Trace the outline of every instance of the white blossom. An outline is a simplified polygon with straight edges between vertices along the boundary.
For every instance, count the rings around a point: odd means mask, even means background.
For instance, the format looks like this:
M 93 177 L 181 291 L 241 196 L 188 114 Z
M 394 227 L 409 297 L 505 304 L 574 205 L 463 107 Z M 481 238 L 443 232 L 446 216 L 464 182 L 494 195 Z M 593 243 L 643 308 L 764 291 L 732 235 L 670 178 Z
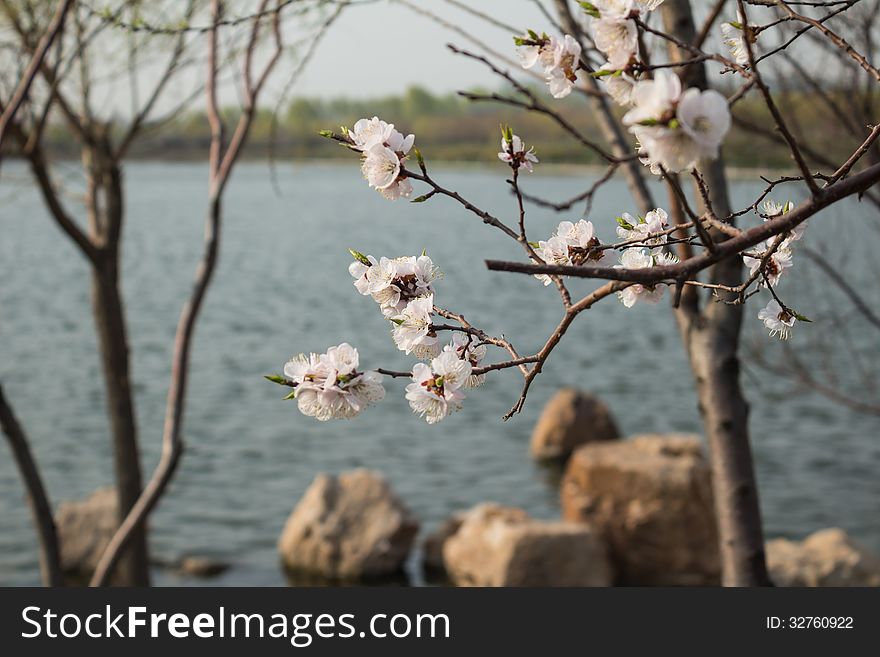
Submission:
M 546 264 L 555 265 L 564 265 L 569 264 L 568 253 L 568 243 L 564 238 L 557 236 L 553 236 L 545 241 L 539 241 L 539 245 L 535 252 Z M 545 274 L 538 274 L 534 276 L 546 286 L 550 285 L 552 281 L 551 277 Z
M 744 66 L 749 64 L 748 49 L 746 40 L 749 39 L 752 44 L 756 43 L 756 35 L 753 30 L 757 27 L 753 25 L 746 26 L 746 22 L 741 12 L 737 9 L 737 22 L 723 22 L 721 26 L 723 44 L 727 47 L 737 64 Z
M 522 139 L 516 135 L 512 135 L 511 141 L 508 142 L 506 138 L 502 136 L 501 145 L 501 152 L 497 153 L 500 160 L 507 163 L 516 168 L 522 167 L 531 173 L 533 170 L 533 164 L 540 162 L 534 152 L 534 147 L 526 149 Z
M 381 144 L 375 144 L 365 151 L 365 156 L 362 163 L 362 172 L 369 185 L 378 190 L 382 190 L 394 184 L 400 174 L 401 164 L 399 156 L 391 149 Z
M 652 172 L 659 172 L 661 167 L 672 172 L 677 172 L 693 168 L 701 158 L 716 158 L 720 145 L 730 126 L 730 113 L 725 97 L 714 90 L 701 91 L 693 88 L 682 93 L 680 80 L 675 74 L 665 70 L 659 70 L 653 80 L 643 80 L 636 83 L 631 94 L 632 109 L 624 115 L 623 120 L 638 140 L 640 156 L 645 164 L 651 167 Z
M 424 363 L 417 363 L 412 370 L 412 383 L 406 387 L 406 398 L 415 413 L 425 418 L 430 425 L 443 420 L 447 415 L 460 409 L 464 395 L 459 389 L 470 379 L 472 367 L 469 361 L 459 358 L 456 352 L 449 350 L 432 359 L 430 366 Z
M 362 151 L 369 150 L 372 146 L 385 144 L 395 130 L 393 124 L 389 124 L 375 116 L 371 119 L 362 118 L 354 124 L 353 129 L 348 131 L 348 135 L 354 145 Z
M 623 19 L 629 17 L 636 4 L 635 0 L 594 0 L 592 3 L 600 15 L 601 19 Z
M 354 279 L 354 285 L 360 294 L 365 296 L 370 295 L 370 274 L 372 267 L 378 263 L 373 256 L 367 256 L 370 264 L 366 264 L 359 260 L 353 261 L 349 266 L 349 273 Z
M 428 255 L 399 257 L 392 259 L 382 257 L 378 261 L 372 256 L 366 256 L 369 266 L 360 260 L 353 261 L 349 266 L 349 272 L 355 278 L 354 285 L 363 296 L 369 295 L 378 304 L 384 316 L 389 317 L 402 313 L 408 302 L 413 299 L 433 294 L 433 281 L 441 275 Z
M 796 318 L 793 314 L 782 308 L 780 304 L 773 298 L 765 308 L 761 309 L 758 314 L 758 319 L 762 321 L 769 332 L 770 337 L 778 337 L 783 340 L 790 338 Z
M 441 350 L 438 337 L 432 328 L 433 306 L 433 295 L 410 300 L 401 313 L 391 318 L 393 324 L 392 335 L 395 343 L 399 349 L 407 354 L 413 354 L 418 358 L 423 360 L 433 358 L 439 354 Z
M 537 35 L 526 35 L 520 36 L 520 40 L 527 43 L 518 47 L 517 51 L 521 64 L 524 69 L 531 69 L 538 63 L 543 70 L 551 68 L 554 64 L 555 54 L 553 49 L 550 45 L 551 39 L 545 34 L 536 41 L 534 37 Z
M 602 76 L 600 79 L 603 83 L 607 92 L 614 102 L 619 105 L 624 107 L 631 106 L 632 94 L 636 81 L 633 77 L 622 71 L 615 72 L 617 73 Z M 607 62 L 600 70 L 613 70 Z
M 577 79 L 576 72 L 580 65 L 581 46 L 571 35 L 565 35 L 562 39 L 550 38 L 553 52 L 553 66 L 545 70 L 546 77 L 551 95 L 555 98 L 560 99 L 569 95 Z
M 775 287 L 786 270 L 792 266 L 793 255 L 786 239 L 779 246 L 769 258 L 764 268 L 765 281 L 764 276 L 759 277 L 759 286 L 764 286 L 768 280 L 770 285 Z M 743 255 L 743 261 L 750 270 L 750 275 L 755 275 L 759 270 L 764 256 L 778 238 L 774 237 L 756 246 L 757 250 L 755 256 Z
M 359 357 L 357 350 L 346 342 L 330 349 L 324 354 L 300 354 L 286 363 L 283 370 L 285 376 L 294 387 L 294 396 L 302 413 L 322 421 L 337 418 L 349 419 L 357 415 L 366 407 L 383 399 L 385 392 L 382 382 L 382 375 L 374 371 L 358 372 Z
M 740 66 L 746 66 L 749 62 L 748 51 L 742 29 L 728 22 L 721 23 L 722 39 L 724 44 L 730 51 L 731 55 Z
M 791 201 L 787 201 L 782 205 L 771 199 L 767 199 L 763 205 L 764 212 L 763 215 L 764 221 L 771 220 L 788 213 L 794 207 Z M 797 224 L 788 234 L 782 246 L 789 246 L 791 242 L 799 241 L 802 238 L 807 227 L 807 221 Z
M 682 95 L 677 110 L 677 117 L 682 129 L 700 145 L 701 157 L 713 159 L 717 158 L 719 147 L 731 125 L 731 116 L 726 98 L 719 92 L 711 89 L 701 91 L 695 88 L 687 89 Z
M 619 298 L 625 307 L 630 308 L 639 300 L 652 304 L 660 301 L 663 295 L 663 286 L 659 284 L 650 286 L 636 283 L 617 293 Z M 656 259 L 648 248 L 629 248 L 624 250 L 620 257 L 620 264 L 615 266 L 619 268 L 636 269 L 648 268 L 654 266 Z
M 471 364 L 472 368 L 477 368 L 485 357 L 487 353 L 487 348 L 485 344 L 480 344 L 474 337 L 464 333 L 454 332 L 452 338 L 452 342 L 444 348 L 444 351 L 452 351 L 461 359 L 466 360 Z M 485 382 L 486 374 L 471 374 L 462 386 L 466 388 L 474 388 L 480 386 Z
M 634 107 L 624 115 L 623 120 L 626 125 L 635 125 L 647 121 L 660 121 L 664 118 L 668 119 L 674 117 L 674 108 L 681 95 L 681 82 L 677 75 L 664 69 L 656 70 L 654 79 L 647 79 L 638 81 L 633 89 L 631 101 Z
M 607 249 L 600 249 L 601 243 L 595 235 L 593 223 L 584 219 L 575 223 L 568 221 L 561 221 L 554 233 L 547 241 L 538 241 L 538 248 L 534 251 L 545 263 L 553 265 L 572 265 L 577 266 L 589 263 L 599 265 L 611 265 L 610 258 Z M 553 281 L 548 275 L 540 274 L 534 276 L 546 286 Z
M 392 184 L 379 190 L 383 197 L 392 201 L 402 197 L 406 198 L 412 194 L 413 188 L 410 179 L 398 177 Z
M 636 5 L 643 11 L 649 12 L 652 11 L 662 4 L 664 0 L 635 0 Z
M 411 182 L 401 174 L 402 167 L 414 143 L 415 135 L 405 136 L 394 128 L 394 126 L 374 117 L 370 119 L 360 119 L 348 133 L 351 144 L 363 153 L 362 172 L 369 185 L 377 190 L 386 198 L 393 200 L 402 197 L 408 197 L 412 192 Z
M 556 98 L 563 98 L 569 95 L 576 80 L 576 72 L 580 65 L 581 46 L 572 36 L 566 35 L 561 39 L 554 36 L 548 37 L 544 35 L 536 39 L 534 33 L 520 38 L 523 44 L 519 46 L 519 55 L 524 68 L 529 69 L 540 63 L 552 96 Z
M 638 54 L 638 32 L 635 22 L 626 18 L 611 17 L 607 18 L 602 13 L 602 18 L 594 19 L 591 23 L 591 33 L 596 47 L 606 56 L 608 68 L 615 70 L 625 69 Z
M 626 241 L 637 240 L 651 247 L 651 255 L 659 256 L 663 251 L 669 237 L 665 234 L 659 236 L 668 226 L 668 214 L 662 208 L 657 208 L 648 212 L 644 217 L 634 218 L 630 213 L 623 213 L 621 220 L 630 227 L 619 225 L 616 231 L 619 237 Z

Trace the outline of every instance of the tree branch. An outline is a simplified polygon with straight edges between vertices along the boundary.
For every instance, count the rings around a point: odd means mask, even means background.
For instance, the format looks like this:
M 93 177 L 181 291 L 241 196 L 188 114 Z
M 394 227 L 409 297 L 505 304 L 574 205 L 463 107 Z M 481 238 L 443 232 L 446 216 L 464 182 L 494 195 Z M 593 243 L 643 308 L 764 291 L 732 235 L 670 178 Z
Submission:
M 37 466 L 30 449 L 28 440 L 12 409 L 6 400 L 0 384 L 0 428 L 6 435 L 26 490 L 28 502 L 39 541 L 40 567 L 43 584 L 47 586 L 60 586 L 64 584 L 57 533 L 51 506 Z

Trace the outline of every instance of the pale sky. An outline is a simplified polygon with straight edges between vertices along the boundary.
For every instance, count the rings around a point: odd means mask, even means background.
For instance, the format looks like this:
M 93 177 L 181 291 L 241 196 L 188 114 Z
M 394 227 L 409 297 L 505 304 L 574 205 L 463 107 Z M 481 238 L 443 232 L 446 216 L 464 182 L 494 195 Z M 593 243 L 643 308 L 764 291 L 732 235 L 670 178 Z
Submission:
M 450 52 L 446 47 L 447 42 L 480 53 L 480 47 L 469 39 L 469 35 L 501 57 L 509 58 L 508 62 L 493 58 L 502 67 L 519 76 L 525 75 L 518 63 L 512 36 L 528 28 L 553 33 L 554 27 L 538 8 L 536 0 L 377 0 L 360 4 L 355 0 L 326 33 L 310 63 L 287 97 L 335 97 L 366 98 L 400 93 L 416 83 L 438 93 L 479 87 L 498 88 L 500 79 L 480 63 Z M 93 91 L 98 113 L 128 116 L 131 112 L 131 88 L 125 74 L 126 62 L 120 41 L 109 40 L 94 60 L 117 73 L 104 75 Z M 154 114 L 159 115 L 191 97 L 204 75 L 203 61 L 196 55 L 194 64 L 179 74 L 157 103 Z M 286 57 L 277 68 L 260 102 L 273 108 L 296 67 L 295 60 Z M 147 97 L 164 65 L 160 56 L 137 70 L 137 83 L 140 101 Z M 289 44 L 313 33 L 316 16 L 304 25 L 289 8 L 284 40 Z M 221 82 L 220 100 L 223 105 L 235 105 L 239 99 L 238 87 L 227 74 L 225 82 Z M 230 3 L 229 16 L 248 16 L 256 4 L 253 0 Z M 511 27 L 507 29 L 490 23 L 456 5 L 464 4 Z M 191 44 L 195 52 L 203 51 L 203 35 L 196 35 Z M 226 29 L 221 34 L 233 39 L 247 35 L 247 29 L 243 28 L 232 34 Z M 706 5 L 696 3 L 697 14 L 705 13 Z M 546 8 L 553 7 L 551 0 L 540 0 Z M 429 12 L 446 24 L 441 24 L 435 17 L 423 15 L 419 10 Z M 206 16 L 199 16 L 194 23 L 205 24 Z M 196 98 L 193 107 L 200 106 L 201 99 Z M 236 76 L 240 63 L 235 63 Z
M 297 86 L 298 95 L 342 96 L 363 97 L 399 92 L 414 84 L 421 84 L 435 91 L 455 90 L 480 85 L 496 87 L 499 81 L 480 64 L 455 55 L 446 49 L 445 44 L 451 42 L 459 46 L 475 49 L 466 39 L 407 7 L 390 0 L 348 8 L 326 35 L 314 59 Z M 489 47 L 514 56 L 511 34 L 487 23 L 442 0 L 411 0 L 412 4 L 422 7 L 477 36 Z M 467 5 L 519 28 L 530 27 L 552 31 L 532 0 L 464 0 Z

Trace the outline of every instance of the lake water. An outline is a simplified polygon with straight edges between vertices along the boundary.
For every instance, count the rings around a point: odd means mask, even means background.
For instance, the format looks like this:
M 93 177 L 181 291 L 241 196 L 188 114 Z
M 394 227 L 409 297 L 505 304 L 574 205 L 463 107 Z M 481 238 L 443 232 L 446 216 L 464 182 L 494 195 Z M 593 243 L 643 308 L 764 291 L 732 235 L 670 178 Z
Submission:
M 229 189 L 220 266 L 197 329 L 185 430 L 188 448 L 170 492 L 152 519 L 152 551 L 161 560 L 197 553 L 229 561 L 233 567 L 213 584 L 284 585 L 274 544 L 289 513 L 316 474 L 364 466 L 382 471 L 428 531 L 451 513 L 488 499 L 525 508 L 537 518 L 559 517 L 557 478 L 528 459 L 528 435 L 544 403 L 560 385 L 575 385 L 599 394 L 613 409 L 623 432 L 701 431 L 690 376 L 671 312 L 665 305 L 627 310 L 612 298 L 579 317 L 536 381 L 523 414 L 504 424 L 500 418 L 520 393 L 516 373 L 500 373 L 469 395 L 462 412 L 433 427 L 414 417 L 403 397 L 404 381 L 387 382 L 387 400 L 353 421 L 320 423 L 301 415 L 262 374 L 278 371 L 289 356 L 347 341 L 359 348 L 362 366 L 407 369 L 412 362 L 396 350 L 374 303 L 356 293 L 347 272 L 349 246 L 377 256 L 428 252 L 446 275 L 437 285 L 437 303 L 460 312 L 492 334 L 504 333 L 523 353 L 531 353 L 551 331 L 561 312 L 557 294 L 527 276 L 485 272 L 483 258 L 521 258 L 517 245 L 444 198 L 417 205 L 388 202 L 366 188 L 354 163 L 280 165 L 274 190 L 265 164 L 241 164 Z M 102 385 L 89 302 L 88 265 L 49 219 L 22 165 L 6 161 L 0 191 L 0 378 L 28 433 L 55 505 L 113 481 Z M 880 420 L 857 414 L 812 394 L 797 394 L 789 383 L 749 366 L 743 376 L 752 405 L 751 425 L 767 535 L 798 537 L 825 526 L 838 526 L 880 551 Z M 146 473 L 158 459 L 173 332 L 201 250 L 207 167 L 197 164 L 133 163 L 126 166 L 128 216 L 124 238 L 124 288 L 129 319 L 138 418 Z M 0 462 L 0 585 L 25 585 L 38 583 L 34 536 L 17 472 L 2 448 Z M 806 237 L 814 246 L 847 252 L 870 303 L 880 302 L 872 265 L 880 239 L 863 225 L 876 219 L 869 206 L 849 201 L 814 219 Z M 514 202 L 505 189 L 503 165 L 484 168 L 437 168 L 435 178 L 503 217 L 514 217 Z M 622 183 L 605 186 L 590 215 L 602 238 L 612 238 L 615 215 L 633 208 Z M 584 174 L 543 172 L 526 179 L 530 192 L 565 199 L 585 188 Z M 799 311 L 811 316 L 825 296 L 824 278 L 813 276 L 791 293 Z M 560 219 L 578 219 L 580 209 L 562 216 L 530 208 L 530 238 L 546 237 Z M 77 208 L 77 167 L 59 165 L 71 208 Z M 819 322 L 800 330 L 792 345 L 815 345 L 825 328 Z M 748 337 L 762 339 L 756 303 L 748 308 Z M 756 185 L 735 183 L 732 191 L 739 204 L 755 197 Z M 156 583 L 192 583 L 160 571 Z M 855 336 L 876 346 L 876 334 L 865 330 Z M 844 319 L 851 316 L 848 305 L 837 297 Z M 421 582 L 415 564 L 410 565 L 411 580 Z

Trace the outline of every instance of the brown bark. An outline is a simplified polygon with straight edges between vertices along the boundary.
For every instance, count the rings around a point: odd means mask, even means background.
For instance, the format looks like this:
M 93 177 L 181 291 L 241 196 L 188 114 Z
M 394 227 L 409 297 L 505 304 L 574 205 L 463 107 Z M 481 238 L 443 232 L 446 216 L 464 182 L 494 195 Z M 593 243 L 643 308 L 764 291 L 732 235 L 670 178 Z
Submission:
M 762 523 L 748 429 L 748 404 L 742 392 L 738 354 L 743 306 L 712 302 L 702 309 L 690 305 L 682 306 L 675 313 L 695 380 L 700 410 L 709 444 L 722 567 L 722 583 L 726 586 L 763 586 L 771 584 L 766 569 Z M 697 35 L 689 0 L 667 0 L 661 7 L 665 30 L 684 42 L 693 43 Z M 710 192 L 710 203 L 717 216 L 728 217 L 730 207 L 723 157 L 702 164 L 701 168 Z M 743 282 L 742 261 L 737 257 L 727 257 L 711 267 L 712 283 L 735 286 Z M 698 62 L 680 72 L 685 85 L 708 89 L 704 64 Z M 687 59 L 690 55 L 670 43 L 670 57 L 675 60 Z M 718 242 L 725 237 L 716 232 L 712 238 Z M 708 210 L 701 201 L 701 213 Z
M 57 533 L 50 502 L 34 459 L 25 433 L 7 402 L 0 385 L 0 428 L 6 434 L 18 468 L 23 480 L 39 543 L 39 557 L 42 583 L 47 586 L 63 586 L 63 577 Z
M 245 89 L 244 106 L 228 145 L 216 95 L 219 64 L 218 25 L 222 17 L 224 4 L 221 0 L 211 0 L 213 22 L 208 41 L 208 71 L 206 83 L 207 113 L 211 131 L 209 163 L 210 176 L 208 214 L 205 226 L 204 252 L 197 268 L 193 290 L 181 312 L 174 341 L 171 381 L 168 394 L 160 460 L 149 482 L 122 520 L 97 566 L 90 585 L 103 586 L 108 582 L 121 556 L 143 532 L 148 517 L 158 504 L 172 479 L 185 449 L 183 425 L 189 368 L 189 356 L 197 320 L 216 267 L 220 244 L 223 192 L 252 125 L 259 95 L 272 71 L 280 59 L 283 49 L 280 12 L 281 4 L 276 5 L 270 28 L 275 44 L 274 51 L 255 81 L 254 77 L 253 56 L 259 45 L 261 20 L 254 20 L 244 57 L 243 76 Z M 262 0 L 257 11 L 261 14 L 267 10 L 268 0 Z
M 129 352 L 123 304 L 119 289 L 117 262 L 102 261 L 92 272 L 92 297 L 94 318 L 97 331 L 106 391 L 107 412 L 113 438 L 113 460 L 118 500 L 119 523 L 121 523 L 140 495 L 142 484 L 133 396 L 131 390 Z M 145 532 L 141 527 L 130 544 L 127 554 L 120 562 L 115 581 L 130 586 L 149 586 L 148 557 Z
M 87 203 L 90 239 L 100 247 L 92 269 L 92 302 L 106 391 L 106 407 L 112 435 L 114 469 L 119 502 L 118 506 L 119 522 L 123 521 L 140 496 L 142 484 L 134 402 L 131 386 L 129 349 L 124 307 L 120 289 L 119 270 L 119 251 L 124 216 L 122 176 L 118 160 L 113 156 L 110 141 L 100 127 L 93 142 L 83 150 L 84 167 L 87 172 Z M 114 582 L 130 586 L 148 586 L 150 582 L 146 533 L 141 526 L 133 537 L 124 558 L 120 562 Z

